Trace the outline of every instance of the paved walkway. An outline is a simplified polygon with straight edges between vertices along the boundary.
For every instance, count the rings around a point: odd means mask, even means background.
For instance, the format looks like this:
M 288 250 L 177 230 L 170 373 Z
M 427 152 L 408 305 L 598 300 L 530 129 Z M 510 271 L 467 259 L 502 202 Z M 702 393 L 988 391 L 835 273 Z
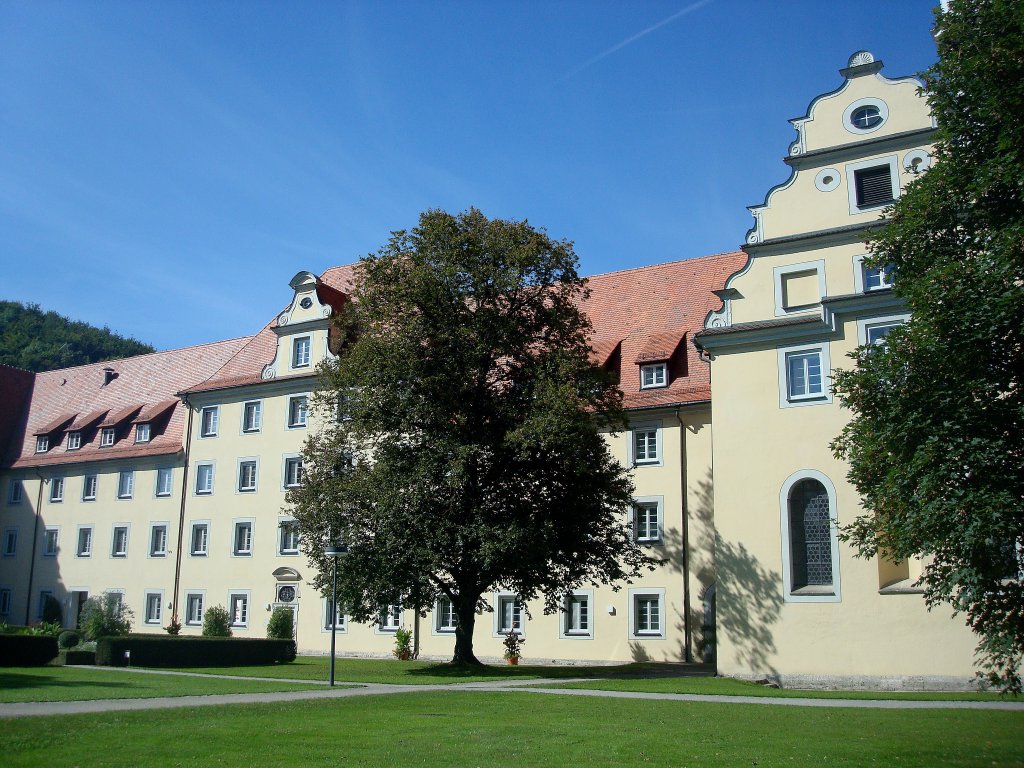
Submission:
M 575 681 L 566 679 L 533 679 L 429 685 L 370 684 L 338 681 L 339 685 L 352 687 L 316 690 L 172 697 L 51 702 L 32 702 L 0 704 L 0 718 L 164 709 L 237 704 L 277 703 L 315 699 L 335 699 L 374 695 L 389 695 L 418 692 L 449 691 L 511 692 L 550 695 L 706 703 L 743 704 L 770 706 L 893 709 L 952 709 L 997 710 L 1024 712 L 1024 702 L 998 701 L 933 701 L 791 698 L 656 693 L 557 688 L 545 686 Z M 124 673 L 190 676 L 194 673 L 153 670 L 136 670 L 124 669 Z M 238 677 L 214 675 L 219 678 L 283 682 L 316 683 L 320 681 Z

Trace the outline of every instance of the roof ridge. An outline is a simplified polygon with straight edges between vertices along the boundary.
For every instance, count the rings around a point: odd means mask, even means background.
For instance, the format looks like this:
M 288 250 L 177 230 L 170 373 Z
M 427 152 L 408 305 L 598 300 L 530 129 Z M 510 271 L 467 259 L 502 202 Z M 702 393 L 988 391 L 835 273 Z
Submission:
M 644 265 L 590 275 L 586 276 L 588 279 L 644 270 L 648 270 L 696 261 L 701 261 L 714 258 L 744 254 L 744 251 L 738 249 L 730 251 L 723 251 L 699 256 L 676 259 L 670 261 L 653 264 Z
M 111 364 L 127 360 L 135 360 L 141 358 L 162 355 L 224 344 L 247 338 L 251 340 L 252 336 L 238 336 L 232 338 L 190 345 L 178 348 L 162 350 L 125 357 L 93 362 L 65 368 L 54 369 L 37 373 L 34 375 L 46 375 L 77 370 L 104 364 Z

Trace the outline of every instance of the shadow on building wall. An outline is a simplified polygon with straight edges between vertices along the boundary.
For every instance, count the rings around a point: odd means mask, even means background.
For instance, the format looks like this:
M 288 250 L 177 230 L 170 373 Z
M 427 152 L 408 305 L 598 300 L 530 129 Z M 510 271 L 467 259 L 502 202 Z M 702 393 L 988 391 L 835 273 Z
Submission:
M 693 581 L 701 586 L 691 592 L 689 621 L 693 632 L 696 659 L 710 661 L 716 659 L 716 645 L 725 645 L 730 656 L 730 665 L 761 673 L 775 672 L 771 660 L 777 652 L 772 629 L 780 617 L 782 605 L 781 574 L 765 566 L 741 542 L 724 540 L 715 529 L 713 487 L 710 471 L 690 489 L 696 495 L 688 510 L 690 570 Z M 665 553 L 673 570 L 682 573 L 684 543 L 682 532 L 669 528 L 665 533 Z M 682 616 L 678 627 L 682 633 Z M 679 658 L 683 657 L 681 644 Z

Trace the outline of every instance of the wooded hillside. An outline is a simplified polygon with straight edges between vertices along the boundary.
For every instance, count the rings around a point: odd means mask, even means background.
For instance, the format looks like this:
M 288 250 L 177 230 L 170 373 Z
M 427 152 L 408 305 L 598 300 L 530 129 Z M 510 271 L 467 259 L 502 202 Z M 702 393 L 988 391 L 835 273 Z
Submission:
M 153 347 L 135 339 L 122 336 L 105 327 L 100 329 L 86 323 L 72 320 L 53 311 L 45 311 L 35 304 L 24 305 L 18 302 L 0 301 L 0 363 L 38 372 L 127 357 L 156 351 Z

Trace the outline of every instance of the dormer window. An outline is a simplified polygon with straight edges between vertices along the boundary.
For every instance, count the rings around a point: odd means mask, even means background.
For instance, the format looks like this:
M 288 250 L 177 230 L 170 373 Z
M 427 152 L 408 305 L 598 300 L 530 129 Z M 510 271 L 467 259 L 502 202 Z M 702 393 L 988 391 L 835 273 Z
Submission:
M 151 438 L 151 425 L 148 423 L 140 423 L 136 425 L 136 430 L 135 443 L 148 443 Z
M 101 430 L 100 443 L 100 447 L 106 447 L 113 446 L 115 442 L 115 428 L 111 427 L 106 427 Z
M 48 451 L 49 447 L 49 437 L 45 435 L 43 436 L 37 436 L 36 441 L 36 446 L 35 453 L 44 453 Z
M 309 336 L 305 336 L 293 339 L 292 362 L 292 367 L 297 368 L 308 367 L 310 364 L 310 356 L 311 340 Z
M 668 382 L 667 365 L 664 361 L 656 364 L 645 365 L 641 366 L 641 389 L 657 388 L 667 386 Z
M 67 450 L 78 450 L 81 446 L 81 431 L 73 431 L 68 433 L 67 444 Z

